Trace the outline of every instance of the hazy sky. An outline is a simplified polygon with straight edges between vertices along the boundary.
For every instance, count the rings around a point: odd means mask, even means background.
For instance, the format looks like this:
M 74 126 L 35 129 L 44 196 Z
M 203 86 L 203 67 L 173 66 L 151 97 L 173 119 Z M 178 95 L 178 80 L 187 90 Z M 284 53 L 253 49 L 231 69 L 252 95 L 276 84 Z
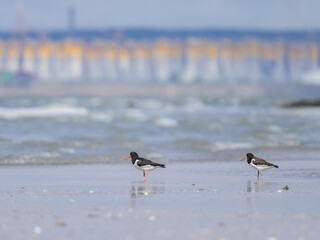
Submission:
M 76 24 L 77 28 L 100 28 L 113 27 L 117 28 L 128 27 L 184 28 L 208 28 L 259 29 L 320 29 L 320 0 L 53 0 L 49 1 L 41 0 L 23 0 L 19 1 L 9 0 L 0 0 L 0 31 L 11 31 L 16 24 L 16 7 L 20 4 L 26 16 L 24 22 L 28 29 L 40 30 L 59 29 L 65 29 L 67 26 L 67 10 L 70 6 L 74 6 L 76 10 Z

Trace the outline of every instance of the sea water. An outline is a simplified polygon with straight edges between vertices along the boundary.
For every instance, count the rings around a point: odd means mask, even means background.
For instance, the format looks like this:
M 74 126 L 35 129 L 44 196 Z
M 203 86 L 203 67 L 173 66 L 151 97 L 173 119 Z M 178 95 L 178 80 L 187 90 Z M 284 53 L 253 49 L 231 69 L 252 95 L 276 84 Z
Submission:
M 276 148 L 276 153 L 285 150 L 292 154 L 281 157 L 286 159 L 295 157 L 298 152 L 301 158 L 308 151 L 308 158 L 316 157 L 311 152 L 319 152 L 320 140 L 320 108 L 284 108 L 280 105 L 290 100 L 279 97 L 241 98 L 227 96 L 222 98 L 183 97 L 179 98 L 144 98 L 64 97 L 57 98 L 42 97 L 0 98 L 0 164 L 5 165 L 72 164 L 123 163 L 122 159 L 132 151 L 136 151 L 141 155 L 148 158 L 166 163 L 184 161 L 228 161 L 241 159 L 248 151 L 254 152 L 263 149 L 271 154 Z

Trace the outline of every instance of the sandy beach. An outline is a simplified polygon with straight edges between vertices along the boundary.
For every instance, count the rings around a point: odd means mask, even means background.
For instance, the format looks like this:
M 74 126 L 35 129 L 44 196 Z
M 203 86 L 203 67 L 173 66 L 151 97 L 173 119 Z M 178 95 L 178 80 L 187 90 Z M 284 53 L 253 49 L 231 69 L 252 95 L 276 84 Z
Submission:
M 320 221 L 320 167 L 317 161 L 283 161 L 277 162 L 280 168 L 263 172 L 261 181 L 257 181 L 255 170 L 242 161 L 223 162 L 186 163 L 176 163 L 168 164 L 166 169 L 158 169 L 150 173 L 146 182 L 142 182 L 142 173 L 134 168 L 128 161 L 118 164 L 46 166 L 4 166 L 0 168 L 1 199 L 0 210 L 1 214 L 0 239 L 171 239 L 317 239 L 320 233 L 319 227 Z M 289 190 L 282 190 L 287 185 Z
M 268 88 L 225 88 L 186 85 L 181 87 L 165 85 L 140 88 L 132 85 L 77 87 L 70 90 L 63 85 L 49 87 L 38 85 L 25 90 L 13 88 L 7 91 L 0 89 L 0 125 L 0 239 L 75 239 L 210 239 L 300 240 L 318 239 L 320 234 L 320 166 L 319 162 L 320 150 L 320 112 L 318 108 L 283 108 L 281 104 L 292 100 L 319 95 L 317 90 L 293 88 L 278 89 L 284 93 L 279 97 L 273 97 L 277 92 L 268 93 Z M 132 150 L 151 160 L 166 164 L 167 168 L 150 172 L 146 182 L 142 182 L 142 173 L 134 168 L 130 161 L 122 161 Z M 279 166 L 279 169 L 271 169 L 262 173 L 261 181 L 257 181 L 257 172 L 246 163 L 239 161 L 248 151 Z M 245 96 L 251 89 L 254 96 Z M 294 94 L 299 89 L 299 95 Z

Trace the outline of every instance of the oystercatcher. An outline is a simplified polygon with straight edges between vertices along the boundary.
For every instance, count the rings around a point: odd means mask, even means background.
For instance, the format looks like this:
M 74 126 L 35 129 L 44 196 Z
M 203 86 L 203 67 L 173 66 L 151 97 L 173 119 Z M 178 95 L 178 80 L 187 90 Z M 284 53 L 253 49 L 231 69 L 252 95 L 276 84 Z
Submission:
M 136 168 L 143 171 L 143 181 L 145 181 L 147 177 L 148 173 L 148 171 L 154 170 L 154 169 L 159 167 L 164 168 L 166 167 L 164 166 L 166 165 L 153 162 L 150 160 L 140 157 L 139 156 L 136 152 L 131 152 L 129 156 L 123 159 L 124 160 L 125 160 L 131 157 L 132 163 Z
M 278 168 L 278 166 L 270 163 L 266 161 L 265 160 L 255 156 L 251 153 L 247 153 L 246 157 L 245 157 L 239 161 L 241 161 L 247 159 L 247 163 L 251 166 L 257 170 L 258 170 L 258 178 L 260 177 L 260 173 L 262 170 L 266 170 L 272 168 Z

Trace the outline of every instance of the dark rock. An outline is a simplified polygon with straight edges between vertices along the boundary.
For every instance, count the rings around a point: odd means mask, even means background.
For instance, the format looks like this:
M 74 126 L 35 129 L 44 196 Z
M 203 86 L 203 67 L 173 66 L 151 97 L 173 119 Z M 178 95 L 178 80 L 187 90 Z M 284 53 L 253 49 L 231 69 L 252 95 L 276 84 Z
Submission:
M 320 107 L 320 99 L 316 99 L 318 100 L 303 100 L 290 103 L 288 103 L 282 104 L 282 107 L 290 108 L 301 107 Z

